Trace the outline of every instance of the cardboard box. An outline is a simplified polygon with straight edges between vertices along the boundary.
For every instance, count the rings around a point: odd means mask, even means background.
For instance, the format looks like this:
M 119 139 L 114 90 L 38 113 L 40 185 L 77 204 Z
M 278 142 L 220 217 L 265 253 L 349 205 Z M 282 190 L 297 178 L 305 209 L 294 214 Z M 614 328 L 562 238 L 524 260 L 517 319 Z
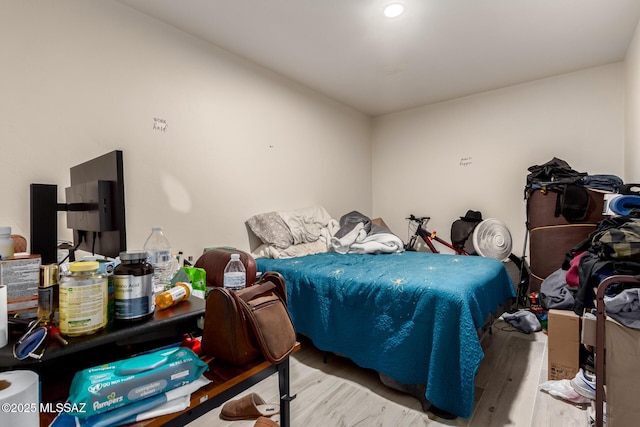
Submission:
M 638 360 L 640 360 L 640 330 L 626 327 L 607 316 L 605 324 L 605 341 L 606 355 L 605 359 L 606 387 L 606 405 L 607 427 L 622 427 L 638 425 L 640 418 L 640 407 L 636 393 L 640 382 L 640 372 L 638 368 Z
M 41 259 L 40 255 L 22 255 L 0 260 L 0 284 L 7 286 L 7 309 L 10 316 L 17 315 L 22 318 L 34 318 L 37 316 L 38 300 L 38 290 Z
M 585 309 L 582 319 L 581 341 L 583 345 L 588 346 L 595 347 L 596 343 L 596 317 L 594 313 L 591 313 L 591 309 Z
M 550 309 L 548 315 L 548 380 L 573 379 L 579 370 L 580 330 L 580 318 L 573 311 Z

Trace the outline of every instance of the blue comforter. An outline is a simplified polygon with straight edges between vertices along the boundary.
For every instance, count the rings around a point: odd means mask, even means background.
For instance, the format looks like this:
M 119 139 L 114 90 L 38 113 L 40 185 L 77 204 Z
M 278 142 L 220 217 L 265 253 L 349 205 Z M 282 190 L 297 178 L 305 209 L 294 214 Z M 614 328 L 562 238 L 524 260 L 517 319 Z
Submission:
M 286 278 L 290 312 L 297 331 L 311 338 L 318 348 L 345 355 L 361 366 L 381 372 L 403 384 L 426 384 L 426 398 L 439 408 L 465 418 L 471 416 L 474 399 L 474 377 L 483 355 L 477 331 L 484 324 L 485 318 L 507 299 L 515 295 L 513 286 L 502 263 L 491 258 L 411 252 L 379 255 L 323 253 L 288 259 L 257 259 L 258 271 L 279 271 Z

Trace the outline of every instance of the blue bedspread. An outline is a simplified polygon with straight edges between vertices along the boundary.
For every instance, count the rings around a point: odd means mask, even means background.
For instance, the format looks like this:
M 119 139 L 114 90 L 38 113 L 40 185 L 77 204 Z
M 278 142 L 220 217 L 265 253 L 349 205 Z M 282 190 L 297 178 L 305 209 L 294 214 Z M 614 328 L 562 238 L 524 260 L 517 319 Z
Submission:
M 491 258 L 411 252 L 377 255 L 324 253 L 289 259 L 257 259 L 258 271 L 279 271 L 286 278 L 290 312 L 297 331 L 311 338 L 318 348 L 345 355 L 361 366 L 381 372 L 403 384 L 426 384 L 426 398 L 439 408 L 467 419 L 472 414 L 474 399 L 474 377 L 483 355 L 477 332 L 490 312 L 494 312 L 506 299 L 515 295 L 513 286 L 502 263 Z

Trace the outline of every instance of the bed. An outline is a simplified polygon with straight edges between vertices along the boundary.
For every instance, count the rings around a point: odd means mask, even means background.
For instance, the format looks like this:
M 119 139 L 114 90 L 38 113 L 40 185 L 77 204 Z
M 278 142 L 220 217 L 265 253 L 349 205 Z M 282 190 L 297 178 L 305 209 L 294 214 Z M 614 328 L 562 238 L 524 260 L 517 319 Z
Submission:
M 515 295 L 514 288 L 503 263 L 491 258 L 397 251 L 390 254 L 324 252 L 282 259 L 257 258 L 258 271 L 278 271 L 286 278 L 289 308 L 297 332 L 309 337 L 319 349 L 346 356 L 362 367 L 377 370 L 386 385 L 396 384 L 409 389 L 417 387 L 428 402 L 449 413 L 466 418 L 471 417 L 474 400 L 474 377 L 483 355 L 479 333 L 493 315 L 499 315 L 505 302 L 510 302 Z

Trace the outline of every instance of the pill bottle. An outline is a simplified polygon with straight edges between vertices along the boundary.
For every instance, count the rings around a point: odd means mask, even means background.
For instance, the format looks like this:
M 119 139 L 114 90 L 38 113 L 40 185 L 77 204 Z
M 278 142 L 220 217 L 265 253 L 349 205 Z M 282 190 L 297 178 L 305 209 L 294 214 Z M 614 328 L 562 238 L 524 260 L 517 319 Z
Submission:
M 175 286 L 157 295 L 155 301 L 156 306 L 161 310 L 177 304 L 180 302 L 189 298 L 191 294 L 191 287 L 189 283 L 183 282 L 177 282 Z
M 14 242 L 11 238 L 11 227 L 0 227 L 0 259 L 5 259 L 10 257 L 14 255 Z
M 92 334 L 104 328 L 107 323 L 108 283 L 106 276 L 98 274 L 99 262 L 89 261 L 91 262 L 74 262 L 69 267 L 70 275 L 61 278 L 59 288 L 59 329 L 62 334 L 68 336 L 76 336 Z
M 144 251 L 120 252 L 121 264 L 116 267 L 114 273 L 114 289 L 115 321 L 134 321 L 147 319 L 153 315 L 155 306 L 153 289 L 154 291 L 153 278 L 154 270 L 153 266 L 146 261 L 148 254 Z

